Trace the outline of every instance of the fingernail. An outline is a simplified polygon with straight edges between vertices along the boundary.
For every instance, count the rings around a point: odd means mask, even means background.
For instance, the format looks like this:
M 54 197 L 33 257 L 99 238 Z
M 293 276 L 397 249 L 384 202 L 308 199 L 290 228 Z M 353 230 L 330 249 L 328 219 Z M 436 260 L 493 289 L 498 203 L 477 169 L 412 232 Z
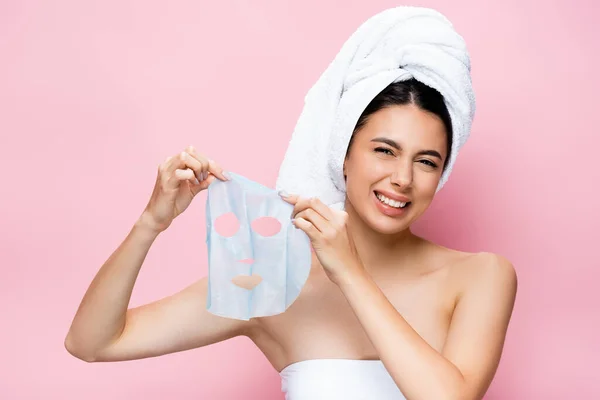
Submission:
M 231 176 L 228 172 L 224 171 L 223 173 L 223 177 L 224 176 L 229 180 L 231 180 Z
M 282 197 L 288 197 L 289 195 L 288 193 L 282 190 L 277 193 Z

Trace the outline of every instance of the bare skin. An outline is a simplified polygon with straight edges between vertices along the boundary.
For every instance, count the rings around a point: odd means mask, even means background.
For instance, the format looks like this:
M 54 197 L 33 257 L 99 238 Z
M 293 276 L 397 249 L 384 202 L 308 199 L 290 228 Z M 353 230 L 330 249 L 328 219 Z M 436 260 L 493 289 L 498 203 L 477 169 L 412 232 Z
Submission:
M 325 358 L 376 359 L 380 358 L 339 288 L 327 278 L 317 259 L 313 255 L 313 265 L 310 276 L 299 297 L 284 314 L 255 320 L 249 335 L 278 371 L 290 364 L 301 360 Z M 445 342 L 455 302 L 468 276 L 467 269 L 477 267 L 470 262 L 473 255 L 440 247 L 420 238 L 424 252 L 429 256 L 424 256 L 420 270 L 405 271 L 400 268 L 371 275 L 394 306 L 423 338 L 440 353 Z
M 376 112 L 357 135 L 344 165 L 347 176 L 347 200 L 348 226 L 365 269 L 397 313 L 418 333 L 418 338 L 406 336 L 406 346 L 417 348 L 425 343 L 442 356 L 446 366 L 424 355 L 393 366 L 399 371 L 411 364 L 425 368 L 439 368 L 439 376 L 453 383 L 460 377 L 462 398 L 480 398 L 491 382 L 499 361 L 516 294 L 516 276 L 511 264 L 500 256 L 489 253 L 468 253 L 445 248 L 413 234 L 409 226 L 424 213 L 433 199 L 446 156 L 444 127 L 438 118 L 411 105 L 390 107 Z M 146 254 L 153 242 L 187 206 L 193 197 L 216 179 L 226 179 L 220 166 L 188 147 L 185 154 L 166 160 L 160 168 L 153 197 L 126 239 L 104 264 L 84 296 L 65 341 L 66 348 L 73 355 L 88 362 L 115 361 L 145 358 L 200 347 L 241 335 L 249 337 L 262 351 L 277 371 L 295 362 L 317 358 L 381 359 L 374 342 L 385 348 L 384 340 L 372 332 L 380 322 L 375 321 L 366 327 L 364 314 L 345 290 L 328 276 L 315 253 L 309 278 L 297 300 L 284 313 L 274 316 L 241 321 L 214 316 L 206 311 L 207 277 L 203 278 L 176 294 L 140 307 L 128 309 L 129 299 Z M 409 197 L 412 204 L 400 218 L 383 215 L 374 205 L 373 190 L 382 190 Z M 400 389 L 418 399 L 425 391 L 417 383 L 408 383 Z M 382 137 L 396 141 L 400 148 L 372 140 Z M 433 153 L 421 154 L 422 149 L 439 152 L 439 158 Z

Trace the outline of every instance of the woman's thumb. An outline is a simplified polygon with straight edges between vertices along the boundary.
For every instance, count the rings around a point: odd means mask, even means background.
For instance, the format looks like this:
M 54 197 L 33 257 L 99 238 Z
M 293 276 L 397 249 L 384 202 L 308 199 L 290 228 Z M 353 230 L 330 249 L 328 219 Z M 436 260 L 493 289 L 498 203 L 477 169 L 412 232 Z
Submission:
M 207 189 L 212 182 L 216 179 L 217 179 L 214 175 L 210 174 L 209 174 L 207 178 L 200 182 L 198 186 L 198 191 L 201 191 Z

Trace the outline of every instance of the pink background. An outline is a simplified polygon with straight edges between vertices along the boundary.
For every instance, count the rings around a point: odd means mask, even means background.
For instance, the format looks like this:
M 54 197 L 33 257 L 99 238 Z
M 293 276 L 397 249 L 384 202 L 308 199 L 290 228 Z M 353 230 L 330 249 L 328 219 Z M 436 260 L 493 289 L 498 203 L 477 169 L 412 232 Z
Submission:
M 149 199 L 158 163 L 192 143 L 226 167 L 272 187 L 305 93 L 356 27 L 371 15 L 400 3 L 389 1 L 265 1 L 234 0 L 214 2 L 114 1 L 0 1 L 0 160 L 1 182 L 0 391 L 1 399 L 240 399 L 281 399 L 279 376 L 248 339 L 238 338 L 209 347 L 152 359 L 120 363 L 86 364 L 68 355 L 62 342 L 79 301 L 98 268 L 123 239 Z M 501 365 L 486 399 L 600 399 L 599 360 L 600 353 L 598 223 L 598 132 L 599 54 L 598 6 L 593 0 L 519 1 L 488 2 L 472 1 L 415 1 L 410 4 L 436 7 L 451 19 L 470 47 L 478 108 L 471 138 L 462 152 L 452 176 L 414 231 L 442 244 L 467 251 L 490 251 L 502 254 L 513 262 L 519 274 L 519 293 Z M 132 307 L 170 294 L 207 274 L 204 216 L 204 192 L 152 247 L 132 297 Z

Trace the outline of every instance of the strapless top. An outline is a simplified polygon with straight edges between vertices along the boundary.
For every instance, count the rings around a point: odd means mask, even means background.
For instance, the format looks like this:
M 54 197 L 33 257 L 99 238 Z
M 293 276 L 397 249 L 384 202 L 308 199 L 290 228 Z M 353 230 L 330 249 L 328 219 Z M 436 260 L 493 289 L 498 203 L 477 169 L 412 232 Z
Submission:
M 327 359 L 313 359 L 293 363 L 284 368 L 280 373 L 282 381 L 281 388 L 286 400 L 406 400 L 389 373 L 381 360 Z

